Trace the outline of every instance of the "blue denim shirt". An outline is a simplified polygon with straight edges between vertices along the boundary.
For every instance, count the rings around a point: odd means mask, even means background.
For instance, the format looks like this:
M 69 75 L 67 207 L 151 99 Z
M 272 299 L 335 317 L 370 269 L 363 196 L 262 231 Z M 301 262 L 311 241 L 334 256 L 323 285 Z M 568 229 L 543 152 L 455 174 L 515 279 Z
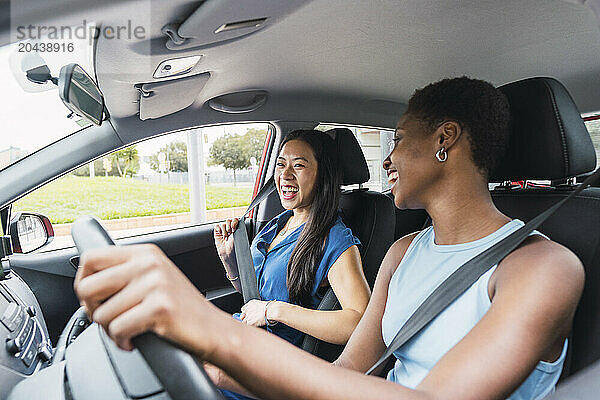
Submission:
M 287 210 L 270 221 L 255 238 L 251 245 L 251 252 L 257 278 L 259 292 L 262 300 L 275 300 L 289 302 L 289 294 L 287 288 L 287 266 L 292 253 L 304 225 L 300 226 L 290 233 L 280 242 L 267 252 L 269 246 L 293 214 L 292 210 Z M 336 223 L 330 230 L 323 255 L 316 273 L 316 277 L 311 295 L 310 307 L 316 309 L 322 297 L 318 291 L 319 287 L 328 274 L 329 270 L 341 254 L 354 244 L 359 246 L 360 242 L 344 224 L 339 216 Z M 297 346 L 301 345 L 305 334 L 284 324 L 279 323 L 266 329 Z M 220 390 L 226 399 L 246 400 L 250 398 L 234 392 Z M 239 313 L 233 317 L 239 319 Z
M 293 214 L 293 210 L 287 210 L 270 221 L 253 240 L 251 247 L 251 252 L 257 278 L 259 292 L 262 300 L 275 300 L 289 302 L 289 295 L 286 282 L 287 278 L 287 266 L 292 253 L 304 225 L 299 226 L 268 252 L 267 249 L 288 220 Z M 353 235 L 351 230 L 344 225 L 339 215 L 336 223 L 331 229 L 327 238 L 324 252 L 321 261 L 317 270 L 309 306 L 316 309 L 323 295 L 318 292 L 319 287 L 328 274 L 329 270 L 341 254 L 353 245 L 359 245 L 360 241 Z M 297 346 L 301 344 L 305 334 L 301 332 L 279 322 L 268 330 Z

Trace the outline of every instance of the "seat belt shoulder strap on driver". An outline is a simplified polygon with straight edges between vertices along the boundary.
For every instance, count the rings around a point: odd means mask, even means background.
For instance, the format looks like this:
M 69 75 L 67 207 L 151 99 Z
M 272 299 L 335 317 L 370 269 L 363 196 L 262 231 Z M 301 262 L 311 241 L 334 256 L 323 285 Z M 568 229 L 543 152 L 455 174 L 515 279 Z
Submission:
M 578 194 L 600 176 L 600 169 L 598 169 L 565 198 L 555 204 L 528 222 L 523 226 L 491 247 L 466 262 L 453 273 L 433 291 L 409 318 L 406 323 L 402 326 L 381 357 L 365 374 L 370 375 L 396 351 L 421 330 L 449 305 L 461 295 L 487 271 L 499 262 L 515 249 L 536 229 L 567 201 Z
M 251 254 L 249 238 L 246 230 L 245 219 L 246 215 L 269 195 L 275 190 L 274 178 L 272 176 L 263 186 L 252 201 L 239 221 L 237 229 L 233 232 L 234 242 L 234 248 L 244 304 L 253 299 L 260 299 L 255 271 Z

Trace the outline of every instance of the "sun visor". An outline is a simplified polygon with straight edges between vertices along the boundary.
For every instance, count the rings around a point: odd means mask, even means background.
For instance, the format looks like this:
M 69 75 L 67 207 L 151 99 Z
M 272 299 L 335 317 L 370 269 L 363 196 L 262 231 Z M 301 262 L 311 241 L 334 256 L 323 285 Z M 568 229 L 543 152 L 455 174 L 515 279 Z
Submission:
M 214 45 L 220 42 L 235 40 L 263 29 L 275 23 L 302 6 L 310 2 L 312 0 L 246 0 L 242 1 L 236 0 L 205 0 L 181 25 L 171 24 L 163 27 L 163 32 L 171 38 L 167 43 L 167 48 L 174 50 L 203 47 Z
M 139 117 L 141 120 L 154 119 L 180 111 L 190 106 L 196 99 L 210 77 L 209 72 L 178 79 L 159 82 L 142 84 L 137 86 L 140 91 L 140 108 Z

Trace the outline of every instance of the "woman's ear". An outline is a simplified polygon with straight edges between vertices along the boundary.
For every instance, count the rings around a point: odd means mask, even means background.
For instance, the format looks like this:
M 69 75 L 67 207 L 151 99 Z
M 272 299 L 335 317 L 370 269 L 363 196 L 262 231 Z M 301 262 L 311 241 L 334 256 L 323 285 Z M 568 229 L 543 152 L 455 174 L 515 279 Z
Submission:
M 443 147 L 447 150 L 453 146 L 458 140 L 462 134 L 462 128 L 460 124 L 454 121 L 445 121 L 440 125 L 436 131 L 436 135 L 438 139 L 438 143 L 440 147 Z

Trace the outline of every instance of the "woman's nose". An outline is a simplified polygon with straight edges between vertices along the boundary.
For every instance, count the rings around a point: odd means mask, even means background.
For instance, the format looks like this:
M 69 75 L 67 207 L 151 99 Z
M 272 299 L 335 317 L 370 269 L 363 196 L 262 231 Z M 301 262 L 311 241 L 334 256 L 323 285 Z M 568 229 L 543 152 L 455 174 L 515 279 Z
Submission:
M 288 166 L 284 168 L 281 174 L 281 176 L 285 178 L 286 179 L 292 178 L 293 176 L 292 170 L 291 166 Z
M 384 170 L 388 170 L 389 169 L 391 165 L 391 161 L 389 156 L 389 154 L 383 162 L 383 168 Z

